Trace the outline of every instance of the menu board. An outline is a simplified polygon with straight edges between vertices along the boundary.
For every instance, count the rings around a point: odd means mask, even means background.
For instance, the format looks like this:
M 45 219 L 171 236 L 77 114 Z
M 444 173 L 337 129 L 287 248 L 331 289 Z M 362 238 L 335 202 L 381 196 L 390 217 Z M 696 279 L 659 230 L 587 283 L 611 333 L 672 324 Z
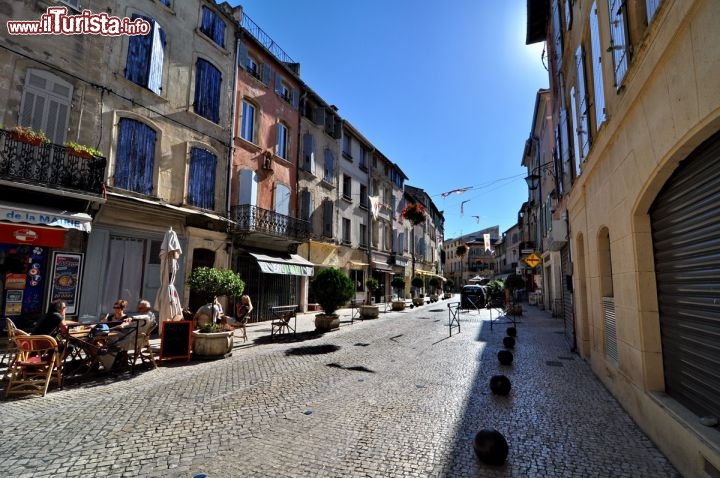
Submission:
M 185 358 L 190 362 L 191 354 L 191 345 L 192 339 L 193 321 L 186 321 L 165 321 L 161 324 L 162 328 L 161 341 L 160 359 L 170 359 Z
M 77 315 L 84 254 L 55 251 L 52 257 L 50 280 L 51 278 L 50 291 L 48 298 L 48 305 L 55 300 L 62 300 L 67 304 L 66 314 L 70 316 Z

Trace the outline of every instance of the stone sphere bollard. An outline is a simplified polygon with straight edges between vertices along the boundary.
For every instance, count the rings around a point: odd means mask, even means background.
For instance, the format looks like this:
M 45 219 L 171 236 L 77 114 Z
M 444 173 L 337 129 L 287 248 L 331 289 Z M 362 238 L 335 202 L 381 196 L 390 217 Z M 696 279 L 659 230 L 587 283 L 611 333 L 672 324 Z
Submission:
M 507 336 L 509 337 L 504 337 L 503 341 L 503 345 L 507 348 L 510 349 L 514 348 L 515 344 L 515 339 L 512 337 Z
M 511 383 L 508 377 L 504 375 L 493 375 L 490 380 L 490 388 L 494 395 L 500 395 L 504 396 L 509 394 L 511 387 Z
M 507 336 L 514 337 L 518 336 L 517 335 L 517 332 L 516 327 L 508 327 L 506 331 Z
M 513 361 L 514 356 L 513 355 L 509 350 L 500 350 L 497 355 L 499 362 L 503 365 L 511 365 Z
M 484 463 L 488 465 L 497 466 L 503 465 L 508 455 L 509 449 L 506 439 L 501 433 L 494 429 L 483 429 L 478 432 L 475 437 L 473 446 L 477 457 Z

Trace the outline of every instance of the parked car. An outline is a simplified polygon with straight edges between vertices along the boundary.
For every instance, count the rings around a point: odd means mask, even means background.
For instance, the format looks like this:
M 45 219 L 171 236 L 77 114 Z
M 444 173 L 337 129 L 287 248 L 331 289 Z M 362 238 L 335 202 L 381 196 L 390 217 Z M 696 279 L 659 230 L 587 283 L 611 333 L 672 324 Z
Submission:
M 462 287 L 460 300 L 462 309 L 476 309 L 484 308 L 486 303 L 486 286 L 476 285 L 466 285 Z

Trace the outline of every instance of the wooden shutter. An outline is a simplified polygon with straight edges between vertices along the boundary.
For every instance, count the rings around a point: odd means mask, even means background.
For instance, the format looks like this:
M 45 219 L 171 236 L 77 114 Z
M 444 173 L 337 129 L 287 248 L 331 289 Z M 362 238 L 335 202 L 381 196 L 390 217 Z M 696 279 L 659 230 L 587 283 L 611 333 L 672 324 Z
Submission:
M 581 155 L 583 159 L 588 155 L 590 144 L 589 109 L 589 103 L 587 95 L 587 88 L 585 72 L 584 50 L 581 44 L 576 51 L 577 90 L 578 114 L 577 135 L 578 137 Z
M 333 217 L 334 211 L 333 202 L 329 199 L 325 199 L 323 203 L 323 235 L 326 237 L 333 237 Z
M 619 89 L 621 87 L 622 81 L 627 71 L 629 55 L 626 18 L 625 11 L 625 4 L 624 0 L 608 0 L 610 32 L 610 50 L 612 53 L 614 69 L 614 86 Z
M 593 83 L 594 87 L 595 117 L 595 125 L 597 131 L 605 120 L 605 111 L 604 90 L 602 66 L 602 55 L 603 51 L 601 47 L 599 28 L 599 24 L 596 3 L 592 3 L 590 15 L 590 27 L 592 66 Z

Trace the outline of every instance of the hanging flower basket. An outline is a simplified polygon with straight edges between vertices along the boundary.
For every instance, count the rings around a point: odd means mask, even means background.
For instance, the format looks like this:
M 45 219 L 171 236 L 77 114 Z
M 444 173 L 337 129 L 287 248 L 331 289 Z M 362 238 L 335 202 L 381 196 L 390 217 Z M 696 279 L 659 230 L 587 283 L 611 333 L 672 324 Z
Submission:
M 425 208 L 421 204 L 417 203 L 409 203 L 403 209 L 400 214 L 403 219 L 407 220 L 412 223 L 410 224 L 417 225 L 421 224 L 425 222 L 426 218 Z
M 456 247 L 456 255 L 460 257 L 461 257 L 465 256 L 468 252 L 469 248 L 466 244 L 462 244 Z

